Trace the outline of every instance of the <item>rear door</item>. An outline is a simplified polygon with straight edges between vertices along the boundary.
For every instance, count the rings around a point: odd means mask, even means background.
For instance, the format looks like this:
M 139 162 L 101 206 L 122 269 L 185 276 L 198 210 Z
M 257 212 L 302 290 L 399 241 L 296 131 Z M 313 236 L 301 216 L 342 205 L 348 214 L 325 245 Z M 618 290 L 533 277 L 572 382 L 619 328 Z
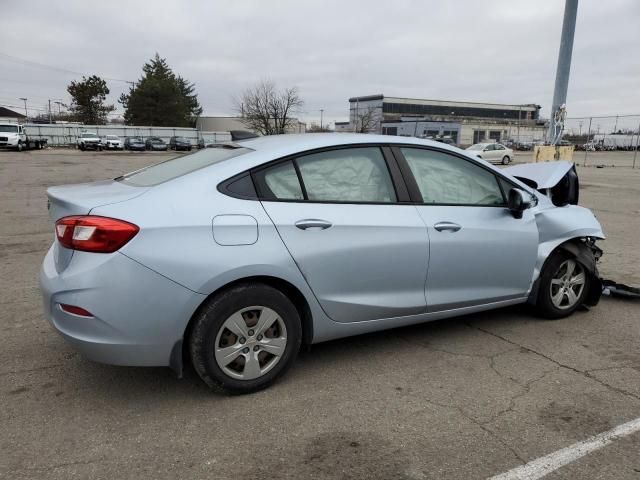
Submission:
M 514 218 L 506 207 L 506 193 L 511 187 L 509 181 L 486 167 L 463 157 L 435 149 L 408 147 L 394 148 L 413 198 L 418 202 L 417 208 L 428 229 L 430 241 L 430 259 L 426 289 L 428 311 L 433 312 L 516 299 L 526 296 L 531 285 L 538 244 L 538 231 L 532 210 L 526 210 L 521 219 Z
M 305 278 L 328 316 L 337 322 L 353 322 L 418 314 L 426 311 L 424 290 L 429 252 L 426 228 L 415 207 L 409 203 L 408 193 L 390 150 L 376 146 L 356 146 L 319 151 L 291 158 L 252 173 L 264 207 Z

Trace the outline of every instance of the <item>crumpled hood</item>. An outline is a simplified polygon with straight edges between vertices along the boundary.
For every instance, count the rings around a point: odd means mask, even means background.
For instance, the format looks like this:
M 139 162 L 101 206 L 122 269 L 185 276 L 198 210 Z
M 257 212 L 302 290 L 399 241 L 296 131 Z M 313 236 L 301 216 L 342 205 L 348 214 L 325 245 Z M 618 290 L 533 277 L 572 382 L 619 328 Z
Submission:
M 504 169 L 509 174 L 519 179 L 527 179 L 536 183 L 535 189 L 545 189 L 552 188 L 558 184 L 562 179 L 574 166 L 573 162 L 565 161 L 552 161 L 554 162 L 536 163 L 530 163 L 511 166 Z

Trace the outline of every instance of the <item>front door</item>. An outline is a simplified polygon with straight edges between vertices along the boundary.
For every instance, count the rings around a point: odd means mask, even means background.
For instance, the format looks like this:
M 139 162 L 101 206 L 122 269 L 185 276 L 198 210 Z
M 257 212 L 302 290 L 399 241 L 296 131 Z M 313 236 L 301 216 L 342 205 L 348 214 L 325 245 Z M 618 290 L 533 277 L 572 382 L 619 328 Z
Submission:
M 532 210 L 525 211 L 521 219 L 514 218 L 506 207 L 506 194 L 511 185 L 507 179 L 472 161 L 443 151 L 415 148 L 400 148 L 402 159 L 418 187 L 423 202 L 417 208 L 428 229 L 430 241 L 430 259 L 426 289 L 427 304 L 429 312 L 479 305 L 525 297 L 530 289 L 537 255 L 538 231 Z
M 414 205 L 399 204 L 387 164 L 379 147 L 354 147 L 331 150 L 307 155 L 283 162 L 254 173 L 254 178 L 263 198 L 262 203 L 292 256 L 327 315 L 337 322 L 353 322 L 418 314 L 426 311 L 424 288 L 427 270 L 429 249 L 426 227 Z

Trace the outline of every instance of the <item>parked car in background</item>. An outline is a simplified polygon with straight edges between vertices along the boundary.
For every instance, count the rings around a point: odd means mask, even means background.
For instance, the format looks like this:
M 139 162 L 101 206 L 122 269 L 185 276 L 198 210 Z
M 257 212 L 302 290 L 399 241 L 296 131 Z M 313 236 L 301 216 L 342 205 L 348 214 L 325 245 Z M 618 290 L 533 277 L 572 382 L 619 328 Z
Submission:
M 202 380 L 214 389 L 241 394 L 267 387 L 293 364 L 301 345 L 529 302 L 546 319 L 566 318 L 582 305 L 596 305 L 603 289 L 595 265 L 602 252 L 594 243 L 605 236 L 593 212 L 577 205 L 579 179 L 571 162 L 530 163 L 500 170 L 475 155 L 438 142 L 395 136 L 320 133 L 312 135 L 277 135 L 228 143 L 150 166 L 110 181 L 48 188 L 47 193 L 56 238 L 43 262 L 40 279 L 46 317 L 56 330 L 87 357 L 106 363 L 137 366 L 169 366 L 181 373 L 183 360 L 188 357 Z M 425 365 L 407 365 L 420 371 Z
M 145 142 L 146 150 L 157 151 L 167 151 L 168 147 L 166 143 L 159 137 L 148 137 Z
M 127 137 L 125 138 L 124 149 L 132 151 L 144 151 L 146 147 L 145 143 L 141 137 L 137 136 Z
M 478 143 L 467 148 L 466 150 L 472 152 L 478 157 L 492 163 L 499 163 L 503 165 L 509 164 L 513 159 L 513 150 L 510 149 L 499 143 Z
M 110 149 L 117 150 L 122 149 L 122 143 L 118 136 L 114 135 L 106 135 L 103 140 L 102 142 L 105 149 Z
M 77 147 L 82 151 L 90 149 L 95 150 L 102 150 L 103 148 L 102 140 L 100 138 L 96 133 L 92 132 L 84 132 L 79 135 L 77 139 Z
M 184 137 L 178 137 L 174 136 L 170 138 L 169 145 L 169 149 L 179 151 L 177 150 L 181 150 L 192 151 L 192 145 L 190 140 Z

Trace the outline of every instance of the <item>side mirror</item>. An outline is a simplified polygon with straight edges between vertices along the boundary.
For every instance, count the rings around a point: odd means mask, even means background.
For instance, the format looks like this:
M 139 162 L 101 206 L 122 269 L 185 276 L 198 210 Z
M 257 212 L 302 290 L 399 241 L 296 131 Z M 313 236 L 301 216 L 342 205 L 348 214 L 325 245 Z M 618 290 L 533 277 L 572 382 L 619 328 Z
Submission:
M 508 207 L 512 214 L 514 218 L 522 218 L 523 214 L 523 211 L 532 207 L 536 204 L 535 200 L 532 195 L 518 188 L 513 188 L 509 191 L 508 198 Z

